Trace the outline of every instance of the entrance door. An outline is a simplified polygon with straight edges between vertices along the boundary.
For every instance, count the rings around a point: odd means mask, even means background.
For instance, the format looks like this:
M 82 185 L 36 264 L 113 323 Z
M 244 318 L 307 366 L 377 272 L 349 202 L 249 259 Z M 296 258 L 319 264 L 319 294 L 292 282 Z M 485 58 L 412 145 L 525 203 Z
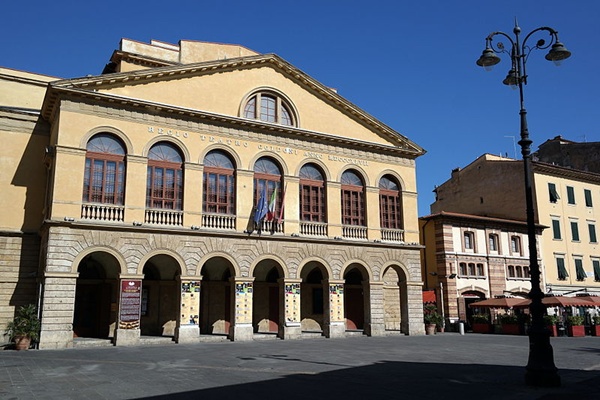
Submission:
M 354 287 L 346 285 L 345 289 L 344 305 L 346 321 L 346 329 L 351 330 L 359 330 L 364 328 L 364 305 L 362 287 Z
M 106 338 L 109 336 L 110 314 L 110 284 L 102 283 L 78 283 L 76 288 L 75 307 L 73 325 L 74 337 Z

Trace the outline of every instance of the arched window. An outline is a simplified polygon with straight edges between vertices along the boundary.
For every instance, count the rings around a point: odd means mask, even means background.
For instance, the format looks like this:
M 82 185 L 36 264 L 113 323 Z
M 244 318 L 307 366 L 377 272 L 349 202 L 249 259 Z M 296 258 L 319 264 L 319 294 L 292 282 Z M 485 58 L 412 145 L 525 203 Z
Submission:
M 234 215 L 235 213 L 235 178 L 234 174 L 235 170 L 234 164 L 229 156 L 226 152 L 219 150 L 213 150 L 206 154 L 204 161 L 203 194 L 203 212 Z
M 85 166 L 83 192 L 83 202 L 99 203 L 120 205 L 124 205 L 125 153 L 125 148 L 121 141 L 112 135 L 107 133 L 99 133 L 89 140 L 87 147 Z
M 379 186 L 380 214 L 380 220 L 381 228 L 392 229 L 403 229 L 402 212 L 402 208 L 399 183 L 390 175 L 385 175 L 380 179 Z
M 282 175 L 280 167 L 275 161 L 268 157 L 261 157 L 256 162 L 254 166 L 254 204 L 257 205 L 261 196 L 265 196 L 265 201 L 267 202 L 269 210 L 268 220 L 278 218 L 281 210 L 282 199 L 281 186 Z
M 358 174 L 351 170 L 343 172 L 341 179 L 342 199 L 341 198 L 342 214 L 342 224 L 346 225 L 365 226 L 364 208 L 364 185 L 362 180 Z
M 313 164 L 305 164 L 300 170 L 299 176 L 300 180 L 300 218 L 303 221 L 318 222 L 326 222 L 325 184 L 325 180 L 323 174 L 317 166 Z
M 258 92 L 249 97 L 244 107 L 243 116 L 250 119 L 258 119 L 262 121 L 291 126 L 295 126 L 296 122 L 290 106 L 282 97 L 270 92 Z
M 159 142 L 150 149 L 148 156 L 147 183 L 146 204 L 147 208 L 182 210 L 183 184 L 183 158 L 178 148 L 169 142 Z

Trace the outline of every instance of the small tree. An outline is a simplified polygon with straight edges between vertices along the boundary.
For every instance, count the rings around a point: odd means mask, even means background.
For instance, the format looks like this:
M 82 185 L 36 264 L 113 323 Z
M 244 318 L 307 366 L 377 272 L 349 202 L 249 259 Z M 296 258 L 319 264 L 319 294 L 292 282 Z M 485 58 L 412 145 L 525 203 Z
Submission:
M 32 341 L 37 341 L 39 338 L 41 323 L 37 315 L 37 307 L 33 304 L 29 304 L 20 307 L 17 311 L 15 318 L 7 324 L 5 333 L 9 335 L 11 341 L 15 341 L 15 339 L 23 337 L 28 338 Z
M 442 326 L 443 321 L 441 316 L 437 311 L 437 307 L 434 305 L 429 304 L 431 305 L 425 305 L 424 308 L 424 323 L 427 324 L 434 324 L 438 326 Z

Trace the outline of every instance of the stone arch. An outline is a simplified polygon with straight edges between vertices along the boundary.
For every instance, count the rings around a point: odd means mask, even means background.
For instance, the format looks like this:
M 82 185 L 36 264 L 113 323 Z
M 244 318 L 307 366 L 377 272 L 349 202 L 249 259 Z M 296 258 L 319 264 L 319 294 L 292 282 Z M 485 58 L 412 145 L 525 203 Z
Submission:
M 244 109 L 250 97 L 251 97 L 259 92 L 270 92 L 277 96 L 280 96 L 287 104 L 291 108 L 290 110 L 293 114 L 295 125 L 289 128 L 297 127 L 301 127 L 300 117 L 298 109 L 292 100 L 285 93 L 280 90 L 270 86 L 261 86 L 255 88 L 244 95 L 240 103 L 238 112 L 238 116 L 244 116 Z
M 283 158 L 278 154 L 272 151 L 264 150 L 254 155 L 251 159 L 249 163 L 248 170 L 250 171 L 254 171 L 254 167 L 257 160 L 263 157 L 268 157 L 272 158 L 277 161 L 277 162 L 281 168 L 282 172 L 281 177 L 285 178 L 288 174 L 289 169 L 287 164 Z
M 175 137 L 166 135 L 160 135 L 150 139 L 144 147 L 142 152 L 142 156 L 147 158 L 150 150 L 156 143 L 163 142 L 169 142 L 177 147 L 181 152 L 183 156 L 184 160 L 183 159 L 184 164 L 191 162 L 191 158 L 187 146 L 179 139 Z
M 199 273 L 202 276 L 200 294 L 200 332 L 204 334 L 213 334 L 226 335 L 230 334 L 231 323 L 232 319 L 233 283 L 236 272 L 236 267 L 234 259 L 226 254 L 214 252 L 203 257 L 201 261 Z
M 325 261 L 317 257 L 312 257 L 304 260 L 299 269 L 298 277 L 301 278 L 301 288 L 300 292 L 301 296 L 300 308 L 301 330 L 304 331 L 324 333 L 324 328 L 329 319 L 325 312 L 327 308 L 325 305 L 329 298 L 326 288 L 325 282 L 333 278 L 332 271 Z
M 340 279 L 342 279 L 347 271 L 351 268 L 356 268 L 356 266 L 360 266 L 361 272 L 363 273 L 363 277 L 365 281 L 372 281 L 373 277 L 371 269 L 367 267 L 367 263 L 361 260 L 357 259 L 352 260 L 348 261 L 342 266 L 340 273 Z
M 202 268 L 206 262 L 213 258 L 218 257 L 226 259 L 231 265 L 233 269 L 233 276 L 241 277 L 240 267 L 237 262 L 237 261 L 233 256 L 228 253 L 224 252 L 212 252 L 204 255 L 199 261 L 196 267 L 195 276 L 202 276 L 201 271 L 202 273 Z
M 283 293 L 282 282 L 285 275 L 285 269 L 283 261 L 278 257 L 266 255 L 261 257 L 252 266 L 251 271 L 251 275 L 254 279 L 253 284 L 252 307 L 252 319 L 253 331 L 256 333 L 265 333 L 276 334 L 283 330 L 281 325 L 283 305 Z
M 220 150 L 227 153 L 231 157 L 235 164 L 235 169 L 236 171 L 241 167 L 242 163 L 238 153 L 236 152 L 230 147 L 224 144 L 219 143 L 215 143 L 206 147 L 201 153 L 199 157 L 198 163 L 204 165 L 204 159 L 209 152 L 216 150 Z
M 303 160 L 303 162 L 298 165 L 295 171 L 295 175 L 293 175 L 297 177 L 300 175 L 300 171 L 305 165 L 310 164 L 314 164 L 318 166 L 320 168 L 324 175 L 325 183 L 331 180 L 331 173 L 328 167 L 321 160 L 314 158 L 308 158 Z
M 400 174 L 396 171 L 388 169 L 382 171 L 377 175 L 376 180 L 374 183 L 377 188 L 382 177 L 386 175 L 390 175 L 394 177 L 398 182 L 400 186 L 400 191 L 402 192 L 406 191 L 406 184 L 404 180 Z
M 337 182 L 341 182 L 341 178 L 344 172 L 349 171 L 347 170 L 352 170 L 356 171 L 363 180 L 365 189 L 371 185 L 368 174 L 363 168 L 358 165 L 353 164 L 349 164 L 343 168 L 338 172 L 337 181 Z
M 71 266 L 71 273 L 77 273 L 78 269 L 80 263 L 84 258 L 92 253 L 98 252 L 102 252 L 107 253 L 114 257 L 118 264 L 119 270 L 118 274 L 126 274 L 127 272 L 126 262 L 122 254 L 116 250 L 110 247 L 97 245 L 89 247 L 77 254 L 73 260 Z
M 100 246 L 94 246 L 78 254 L 73 265 L 77 276 L 75 283 L 75 292 L 72 324 L 74 337 L 113 338 L 115 333 L 118 312 L 111 305 L 118 296 L 119 290 L 119 278 L 123 270 L 124 262 L 120 254 L 112 249 Z
M 186 275 L 186 270 L 185 268 L 186 264 L 184 260 L 180 254 L 169 249 L 155 249 L 145 254 L 140 260 L 136 270 L 138 275 L 142 275 L 144 266 L 149 260 L 155 256 L 160 255 L 170 256 L 178 263 L 180 275 Z
M 289 278 L 289 272 L 287 268 L 286 269 L 286 264 L 284 260 L 280 257 L 276 255 L 272 254 L 263 255 L 256 258 L 250 266 L 249 271 L 249 276 L 255 276 L 255 270 L 259 263 L 266 260 L 274 260 L 277 265 L 281 278 Z
M 369 283 L 371 279 L 371 275 L 369 269 L 360 261 L 353 261 L 346 263 L 339 276 L 344 280 L 344 314 L 346 330 L 353 331 L 363 331 L 369 315 L 366 311 L 370 309 L 370 305 L 369 296 L 364 294 L 369 292 Z
M 183 273 L 185 264 L 180 256 L 171 250 L 158 249 L 151 252 L 141 259 L 139 272 L 144 276 L 142 284 L 142 297 L 145 301 L 145 309 L 143 306 L 140 324 L 141 335 L 174 337 L 179 313 L 181 296 L 180 291 L 179 278 Z
M 296 274 L 296 278 L 302 279 L 302 274 L 304 269 L 309 263 L 313 262 L 321 264 L 327 276 L 326 277 L 324 273 L 324 279 L 331 279 L 334 277 L 333 272 L 331 268 L 327 262 L 323 259 L 319 257 L 313 257 L 308 257 L 302 260 L 298 265 Z
M 114 135 L 120 139 L 125 146 L 127 155 L 134 154 L 134 149 L 132 144 L 130 140 L 126 134 L 121 130 L 111 126 L 99 126 L 90 130 L 83 135 L 80 142 L 80 147 L 84 149 L 86 148 L 89 141 L 94 135 L 101 133 L 109 133 Z
M 408 288 L 407 284 L 410 276 L 406 267 L 399 263 L 389 262 L 381 269 L 381 280 L 383 283 L 383 294 L 384 328 L 387 331 L 398 331 L 407 334 L 409 330 L 409 317 Z

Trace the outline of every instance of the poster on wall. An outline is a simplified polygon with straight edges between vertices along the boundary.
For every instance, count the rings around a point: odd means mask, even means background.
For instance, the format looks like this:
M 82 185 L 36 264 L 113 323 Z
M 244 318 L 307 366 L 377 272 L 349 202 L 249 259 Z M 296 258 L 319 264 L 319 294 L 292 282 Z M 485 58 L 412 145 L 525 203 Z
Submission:
M 120 304 L 119 323 L 119 329 L 134 329 L 139 328 L 140 324 L 141 291 L 142 284 L 142 280 L 123 280 L 121 283 Z
M 199 323 L 200 281 L 191 281 L 189 282 L 182 282 L 181 287 L 181 324 L 197 325 Z

